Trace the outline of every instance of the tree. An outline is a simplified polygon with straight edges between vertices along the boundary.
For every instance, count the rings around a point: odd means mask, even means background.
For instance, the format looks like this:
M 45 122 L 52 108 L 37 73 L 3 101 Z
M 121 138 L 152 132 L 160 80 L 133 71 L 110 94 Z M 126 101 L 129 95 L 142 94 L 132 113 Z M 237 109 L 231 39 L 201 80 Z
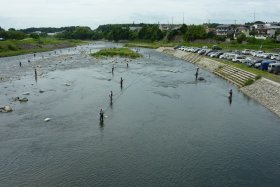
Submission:
M 91 39 L 92 35 L 92 30 L 88 27 L 77 27 L 74 31 L 72 35 L 73 38 L 76 39 L 86 40 L 87 39 Z
M 242 33 L 243 34 L 240 34 L 237 38 L 237 43 L 241 44 L 243 41 L 246 41 L 246 35 Z
M 138 36 L 139 39 L 149 40 L 153 41 L 160 40 L 164 37 L 163 32 L 159 29 L 158 25 L 146 25 L 139 31 Z
M 257 35 L 257 31 L 255 29 L 251 31 L 250 30 L 249 35 L 253 36 Z
M 11 39 L 20 40 L 26 38 L 27 36 L 26 34 L 20 31 L 16 31 L 10 30 L 12 31 L 1 31 L 0 33 L 0 37 L 7 39 Z
M 179 29 L 182 34 L 185 34 L 188 28 L 186 24 L 184 24 L 179 28 L 181 29 Z
M 200 25 L 190 25 L 187 30 L 184 36 L 184 39 L 187 41 L 193 41 L 197 39 L 202 39 L 206 38 L 207 33 L 206 32 L 204 26 Z
M 30 34 L 30 37 L 35 39 L 39 39 L 41 37 L 37 34 L 35 33 L 31 33 L 33 34 Z

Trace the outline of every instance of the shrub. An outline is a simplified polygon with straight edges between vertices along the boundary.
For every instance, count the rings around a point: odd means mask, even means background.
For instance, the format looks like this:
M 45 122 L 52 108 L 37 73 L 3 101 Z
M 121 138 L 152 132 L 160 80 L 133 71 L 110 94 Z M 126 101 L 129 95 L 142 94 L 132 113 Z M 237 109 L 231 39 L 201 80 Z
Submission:
M 248 86 L 254 83 L 254 80 L 253 79 L 249 79 L 245 81 L 247 82 L 244 83 L 244 86 Z
M 255 78 L 255 80 L 261 79 L 262 76 L 261 75 L 257 75 Z
M 8 47 L 9 51 L 10 50 L 16 51 L 18 49 L 13 45 L 9 44 Z

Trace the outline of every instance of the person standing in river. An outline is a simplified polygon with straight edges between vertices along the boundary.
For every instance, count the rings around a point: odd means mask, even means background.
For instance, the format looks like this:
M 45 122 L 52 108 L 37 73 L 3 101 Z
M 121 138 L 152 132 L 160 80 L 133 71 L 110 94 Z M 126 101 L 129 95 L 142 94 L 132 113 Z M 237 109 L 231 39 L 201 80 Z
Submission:
M 197 67 L 195 75 L 197 81 L 198 77 L 199 67 L 198 69 Z
M 34 71 L 35 75 L 35 80 L 37 80 L 37 71 L 35 67 Z
M 114 74 L 114 64 L 112 67 L 112 74 Z
M 123 86 L 123 81 L 122 76 L 120 81 L 121 89 Z
M 229 91 L 229 99 L 232 99 L 232 95 L 233 93 L 231 88 Z
M 20 61 L 19 64 L 20 68 L 22 65 L 22 63 Z
M 113 93 L 114 92 L 110 91 L 109 96 L 111 103 L 113 98 Z
M 104 120 L 104 113 L 102 109 L 101 109 L 99 113 L 100 117 L 100 122 L 103 122 Z

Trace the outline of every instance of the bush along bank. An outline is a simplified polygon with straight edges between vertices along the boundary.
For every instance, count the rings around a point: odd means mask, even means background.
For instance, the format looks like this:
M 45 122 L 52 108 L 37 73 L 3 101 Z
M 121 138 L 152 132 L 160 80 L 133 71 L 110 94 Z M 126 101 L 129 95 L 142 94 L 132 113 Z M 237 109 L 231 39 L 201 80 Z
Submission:
M 254 74 L 221 62 L 204 57 L 200 55 L 182 51 L 171 48 L 162 47 L 157 49 L 157 51 L 166 54 L 171 55 L 195 64 L 200 67 L 205 69 L 229 81 L 234 84 L 245 94 L 250 97 L 254 99 L 280 117 L 280 84 L 276 82 L 269 80 L 265 78 L 262 78 Z

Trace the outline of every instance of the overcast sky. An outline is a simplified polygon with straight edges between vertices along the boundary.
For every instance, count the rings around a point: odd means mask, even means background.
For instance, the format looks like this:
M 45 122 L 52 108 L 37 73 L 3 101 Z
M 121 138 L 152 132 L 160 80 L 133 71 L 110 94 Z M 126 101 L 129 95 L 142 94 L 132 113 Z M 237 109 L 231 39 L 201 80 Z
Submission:
M 267 22 L 274 21 L 280 21 L 280 0 L 192 0 L 0 0 L 0 26 L 5 29 L 12 28 L 45 27 L 80 26 L 88 26 L 94 29 L 100 24 L 117 23 L 159 23 L 172 23 L 182 23 L 184 18 L 185 24 L 201 24 L 206 22 L 233 23 L 242 23 L 254 20 L 254 11 L 256 19 Z

